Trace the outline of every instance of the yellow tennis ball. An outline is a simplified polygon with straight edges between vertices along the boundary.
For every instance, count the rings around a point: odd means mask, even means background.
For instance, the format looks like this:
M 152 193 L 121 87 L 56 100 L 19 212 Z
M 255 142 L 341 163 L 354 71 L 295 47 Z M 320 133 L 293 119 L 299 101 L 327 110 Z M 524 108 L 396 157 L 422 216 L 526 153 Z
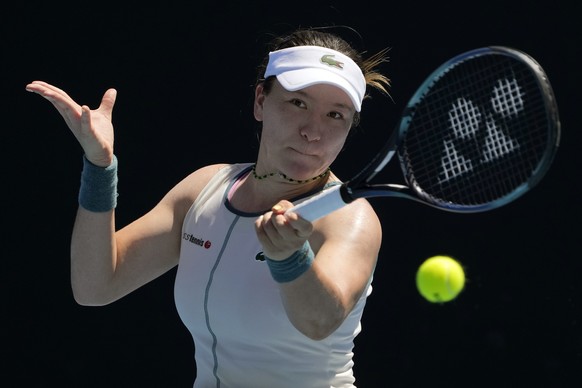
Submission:
M 465 282 L 465 274 L 461 265 L 454 259 L 447 256 L 439 255 L 427 259 L 419 268 L 416 275 L 416 281 L 417 289 L 424 298 L 433 303 L 442 303 L 450 301 L 457 297 L 459 293 L 463 290 Z

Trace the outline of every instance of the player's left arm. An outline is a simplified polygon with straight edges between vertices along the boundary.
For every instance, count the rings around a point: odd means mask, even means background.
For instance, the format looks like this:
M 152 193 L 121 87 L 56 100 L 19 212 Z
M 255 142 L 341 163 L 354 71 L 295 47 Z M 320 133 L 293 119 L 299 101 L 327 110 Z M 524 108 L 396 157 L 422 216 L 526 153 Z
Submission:
M 300 331 L 310 338 L 318 340 L 325 338 L 338 328 L 352 310 L 369 282 L 375 267 L 382 239 L 381 225 L 376 214 L 368 202 L 362 199 L 354 201 L 351 205 L 334 212 L 310 224 L 293 213 L 285 215 L 280 214 L 273 218 L 287 218 L 279 231 L 283 234 L 288 232 L 285 227 L 289 228 L 296 235 L 309 234 L 308 241 L 315 255 L 312 265 L 306 272 L 292 281 L 280 283 L 281 294 L 287 314 L 292 324 Z M 291 203 L 279 203 L 281 214 Z M 268 256 L 268 247 L 264 253 Z

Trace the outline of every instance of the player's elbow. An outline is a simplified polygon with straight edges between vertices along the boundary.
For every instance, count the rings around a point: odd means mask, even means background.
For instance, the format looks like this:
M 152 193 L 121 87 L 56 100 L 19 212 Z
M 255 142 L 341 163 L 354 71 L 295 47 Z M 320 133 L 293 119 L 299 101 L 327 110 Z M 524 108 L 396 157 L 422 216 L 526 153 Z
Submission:
M 76 303 L 82 306 L 103 306 L 109 304 L 110 302 L 86 295 L 81 293 L 77 293 L 73 292 L 73 296 Z
M 321 328 L 319 328 L 315 330 L 304 331 L 302 332 L 304 335 L 312 340 L 316 341 L 320 341 L 324 340 L 328 337 L 333 333 L 333 330 L 329 330 Z
M 108 297 L 104 294 L 96 291 L 94 288 L 83 286 L 76 285 L 75 283 L 72 283 L 72 289 L 73 297 L 76 303 L 82 306 L 103 306 L 112 303 L 113 299 Z
M 99 300 L 92 298 L 87 298 L 74 293 L 74 299 L 77 304 L 88 307 L 104 306 L 108 304 L 108 302 L 99 301 Z
M 314 341 L 320 341 L 326 339 L 342 324 L 344 317 L 343 313 L 336 316 L 327 316 L 323 319 L 315 319 L 292 322 L 296 329 L 304 335 Z

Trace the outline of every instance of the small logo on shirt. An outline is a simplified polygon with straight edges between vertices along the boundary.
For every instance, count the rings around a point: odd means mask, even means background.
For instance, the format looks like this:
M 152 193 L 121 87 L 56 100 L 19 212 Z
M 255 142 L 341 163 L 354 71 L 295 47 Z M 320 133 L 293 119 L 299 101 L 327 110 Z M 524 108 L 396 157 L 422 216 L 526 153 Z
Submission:
M 334 59 L 335 55 L 330 54 L 326 54 L 321 57 L 321 62 L 326 64 L 332 67 L 335 67 L 339 69 L 343 69 L 343 62 L 338 61 Z
M 205 248 L 205 249 L 209 249 L 212 245 L 210 241 L 208 240 L 204 240 L 196 237 L 191 234 L 187 233 L 183 233 L 183 239 L 190 242 L 191 243 L 198 245 Z
M 265 261 L 265 257 L 263 253 L 264 252 L 259 252 L 255 257 L 256 260 L 259 261 Z

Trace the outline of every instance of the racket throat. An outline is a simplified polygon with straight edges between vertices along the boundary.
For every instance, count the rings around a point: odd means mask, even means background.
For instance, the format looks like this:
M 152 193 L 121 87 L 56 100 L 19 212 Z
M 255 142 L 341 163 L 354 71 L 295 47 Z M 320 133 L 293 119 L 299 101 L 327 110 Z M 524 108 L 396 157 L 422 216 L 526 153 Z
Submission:
M 347 204 L 351 203 L 352 202 L 356 199 L 361 197 L 362 196 L 358 196 L 356 191 L 355 191 L 346 184 L 343 184 L 339 189 L 339 193 L 342 200 Z

